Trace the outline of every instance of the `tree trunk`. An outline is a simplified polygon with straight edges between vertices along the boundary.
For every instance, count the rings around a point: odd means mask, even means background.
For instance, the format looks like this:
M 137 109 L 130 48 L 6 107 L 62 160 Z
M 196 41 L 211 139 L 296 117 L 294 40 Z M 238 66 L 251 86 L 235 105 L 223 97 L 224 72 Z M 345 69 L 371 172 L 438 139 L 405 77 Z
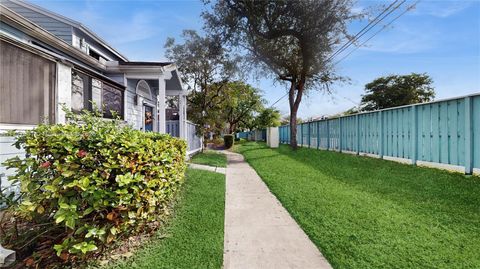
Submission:
M 292 149 L 296 150 L 298 146 L 297 143 L 296 137 L 297 133 L 297 127 L 296 129 L 297 121 L 297 111 L 293 111 L 291 107 L 290 110 L 290 122 L 289 120 L 290 128 L 290 145 Z
M 304 82 L 299 80 L 298 85 L 293 79 L 291 82 L 291 86 L 289 90 L 289 94 L 290 116 L 290 145 L 293 150 L 296 150 L 298 147 L 296 136 L 297 136 L 297 114 L 298 110 L 302 97 L 304 86 Z

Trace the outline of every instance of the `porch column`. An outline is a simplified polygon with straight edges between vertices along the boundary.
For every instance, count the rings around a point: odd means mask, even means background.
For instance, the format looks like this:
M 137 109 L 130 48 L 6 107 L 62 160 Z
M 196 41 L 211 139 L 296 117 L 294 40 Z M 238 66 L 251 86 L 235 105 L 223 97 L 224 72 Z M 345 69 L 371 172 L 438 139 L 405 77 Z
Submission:
M 187 121 L 186 114 L 186 109 L 187 105 L 186 100 L 186 96 L 182 94 L 181 94 L 177 97 L 179 97 L 179 134 L 180 138 L 187 139 L 187 130 L 186 119 Z
M 184 104 L 183 107 L 182 114 L 184 115 L 184 119 L 183 123 L 185 134 L 185 139 L 188 140 L 188 126 L 187 122 L 188 118 L 187 113 L 187 105 L 188 107 L 187 95 L 185 94 L 186 95 L 182 95 L 184 101 L 183 104 Z
M 157 98 L 157 108 L 159 112 L 158 117 L 158 131 L 161 133 L 166 133 L 166 113 L 165 115 L 166 109 L 166 84 L 165 80 L 162 75 L 160 78 L 159 76 L 159 92 Z
M 67 109 L 71 109 L 72 81 L 72 70 L 71 72 L 72 67 L 63 63 L 57 62 L 56 67 L 56 82 L 57 86 L 56 93 L 56 109 L 55 113 L 56 117 L 55 122 L 58 123 L 66 123 L 66 115 L 64 111 L 62 106 L 65 105 Z

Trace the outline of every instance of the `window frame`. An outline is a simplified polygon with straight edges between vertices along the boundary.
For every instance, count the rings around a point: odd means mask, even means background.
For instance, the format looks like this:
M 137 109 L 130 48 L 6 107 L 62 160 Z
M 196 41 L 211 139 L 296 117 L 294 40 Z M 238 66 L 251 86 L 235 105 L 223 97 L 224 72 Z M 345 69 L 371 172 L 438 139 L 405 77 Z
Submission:
M 102 92 L 102 117 L 108 119 L 113 119 L 113 115 L 109 115 L 105 113 L 110 113 L 105 108 L 105 97 L 104 93 L 106 89 L 105 90 L 105 85 L 108 87 L 117 91 L 120 93 L 120 99 L 121 97 L 120 106 L 121 110 L 118 114 L 123 121 L 125 118 L 125 101 L 124 103 L 125 97 L 125 90 L 110 83 L 108 83 L 102 80 L 100 80 L 102 83 L 102 88 L 101 86 Z

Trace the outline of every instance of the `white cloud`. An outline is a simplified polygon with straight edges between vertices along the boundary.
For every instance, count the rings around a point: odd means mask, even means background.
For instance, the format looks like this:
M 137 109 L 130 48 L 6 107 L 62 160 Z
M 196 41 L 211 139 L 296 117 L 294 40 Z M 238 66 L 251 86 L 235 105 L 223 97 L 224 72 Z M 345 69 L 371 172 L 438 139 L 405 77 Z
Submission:
M 426 1 L 420 2 L 417 6 L 416 11 L 415 9 L 414 14 L 419 15 L 427 15 L 436 17 L 441 18 L 446 18 L 454 15 L 469 7 L 472 3 L 472 1 L 451 1 L 445 0 L 443 1 Z

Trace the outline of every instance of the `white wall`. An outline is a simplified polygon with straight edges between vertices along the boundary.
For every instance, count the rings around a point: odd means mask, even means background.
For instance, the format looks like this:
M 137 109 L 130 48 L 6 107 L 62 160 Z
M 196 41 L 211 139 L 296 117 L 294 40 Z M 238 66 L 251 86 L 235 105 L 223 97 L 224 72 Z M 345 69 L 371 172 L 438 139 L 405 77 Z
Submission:
M 278 148 L 279 146 L 279 128 L 277 127 L 268 127 L 267 130 L 267 145 L 271 148 Z
M 72 91 L 71 89 L 72 85 L 72 81 L 71 66 L 58 62 L 57 63 L 57 73 L 56 80 L 57 78 L 56 101 L 56 123 L 65 123 L 66 121 L 65 113 L 62 108 L 63 104 L 70 109 L 71 105 L 71 99 Z

